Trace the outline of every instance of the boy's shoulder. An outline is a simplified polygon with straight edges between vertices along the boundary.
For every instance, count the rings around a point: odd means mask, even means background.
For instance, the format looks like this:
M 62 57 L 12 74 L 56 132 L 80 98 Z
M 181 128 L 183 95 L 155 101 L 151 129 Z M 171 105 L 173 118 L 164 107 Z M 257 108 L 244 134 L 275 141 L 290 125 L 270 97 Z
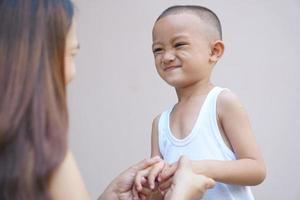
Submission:
M 218 98 L 218 102 L 224 103 L 227 104 L 233 103 L 239 101 L 239 99 L 237 95 L 238 94 L 236 94 L 230 90 L 229 89 L 225 89 L 219 94 Z
M 218 114 L 222 114 L 221 115 L 229 112 L 233 112 L 235 110 L 244 108 L 238 96 L 233 92 L 229 90 L 223 90 L 219 95 L 217 101 L 217 106 Z

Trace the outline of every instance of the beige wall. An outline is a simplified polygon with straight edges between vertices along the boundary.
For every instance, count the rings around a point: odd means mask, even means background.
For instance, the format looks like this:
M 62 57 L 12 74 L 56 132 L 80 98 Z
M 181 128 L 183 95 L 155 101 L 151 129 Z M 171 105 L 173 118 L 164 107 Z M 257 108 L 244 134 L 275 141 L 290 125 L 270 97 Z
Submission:
M 176 101 L 173 89 L 160 80 L 155 70 L 151 50 L 151 34 L 152 24 L 161 11 L 170 5 L 179 3 L 204 5 L 215 11 L 219 16 L 223 24 L 224 38 L 226 45 L 226 52 L 222 60 L 215 68 L 213 79 L 216 84 L 230 89 L 237 93 L 244 103 L 249 113 L 255 134 L 263 152 L 268 168 L 268 176 L 263 184 L 253 188 L 254 193 L 257 199 L 267 200 L 296 200 L 300 199 L 299 181 L 300 177 L 299 169 L 300 163 L 300 110 L 299 106 L 300 100 L 299 62 L 300 32 L 299 20 L 300 16 L 300 0 L 272 1 L 246 0 L 242 1 L 232 0 L 183 1 L 175 0 L 79 0 L 77 4 L 78 8 L 78 31 L 81 49 L 77 59 L 78 74 L 74 82 L 69 86 L 70 118 L 70 133 L 71 145 L 88 188 L 94 200 L 114 176 L 131 164 L 149 155 L 150 149 L 150 133 L 152 118 Z

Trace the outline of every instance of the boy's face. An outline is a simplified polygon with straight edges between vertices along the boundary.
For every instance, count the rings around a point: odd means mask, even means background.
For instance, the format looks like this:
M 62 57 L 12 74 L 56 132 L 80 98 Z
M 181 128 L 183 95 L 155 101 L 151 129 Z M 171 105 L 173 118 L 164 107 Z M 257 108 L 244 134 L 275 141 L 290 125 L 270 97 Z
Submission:
M 210 60 L 211 52 L 210 43 L 207 31 L 207 25 L 198 16 L 188 13 L 181 13 L 179 14 L 169 15 L 162 18 L 155 23 L 153 30 L 153 45 L 152 47 L 154 55 L 156 68 L 160 76 L 169 84 L 177 88 L 184 87 L 202 80 L 209 80 L 210 73 L 212 68 L 212 64 Z

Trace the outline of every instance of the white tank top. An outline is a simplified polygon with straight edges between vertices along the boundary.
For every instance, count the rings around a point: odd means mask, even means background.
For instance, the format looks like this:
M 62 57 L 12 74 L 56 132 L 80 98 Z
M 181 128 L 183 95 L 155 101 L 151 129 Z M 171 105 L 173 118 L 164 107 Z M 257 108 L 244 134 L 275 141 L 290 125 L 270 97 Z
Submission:
M 219 130 L 217 123 L 216 108 L 218 95 L 225 89 L 218 87 L 214 87 L 208 94 L 202 106 L 197 118 L 196 122 L 189 135 L 183 139 L 178 139 L 171 133 L 170 124 L 170 114 L 173 108 L 173 107 L 163 112 L 160 117 L 158 126 L 159 140 L 159 149 L 164 159 L 169 163 L 176 162 L 180 156 L 184 155 L 188 156 L 192 160 L 236 160 L 234 153 L 227 146 L 224 142 Z M 254 200 L 250 187 L 220 183 L 217 183 L 214 188 L 207 191 L 203 198 L 205 200 Z

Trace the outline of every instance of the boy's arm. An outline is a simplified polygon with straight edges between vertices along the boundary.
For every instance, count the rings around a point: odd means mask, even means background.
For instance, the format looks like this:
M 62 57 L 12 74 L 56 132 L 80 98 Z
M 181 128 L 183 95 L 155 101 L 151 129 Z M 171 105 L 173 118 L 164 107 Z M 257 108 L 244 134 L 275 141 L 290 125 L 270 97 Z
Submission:
M 163 197 L 156 187 L 156 179 L 159 174 L 163 169 L 165 164 L 163 160 L 161 160 L 161 161 L 153 165 L 152 165 L 145 169 L 138 172 L 137 173 L 135 177 L 135 186 L 140 196 L 142 196 L 150 200 L 161 200 L 164 198 Z M 161 116 L 157 116 L 153 121 L 152 125 L 151 142 L 151 157 L 156 156 L 162 157 L 160 153 L 158 141 L 158 125 L 159 117 Z
M 151 157 L 156 156 L 160 156 L 162 159 L 162 156 L 159 149 L 158 134 L 158 125 L 160 117 L 160 115 L 159 115 L 153 120 L 152 124 L 151 139 Z
M 193 170 L 197 173 L 205 175 L 219 182 L 243 185 L 256 185 L 260 183 L 264 180 L 266 173 L 264 162 L 257 144 L 251 129 L 248 117 L 244 108 L 237 97 L 232 92 L 224 91 L 219 96 L 217 104 L 217 111 L 220 122 L 225 134 L 229 141 L 238 160 L 230 161 L 219 161 L 213 160 L 193 161 Z
M 163 158 L 160 152 L 159 148 L 158 131 L 158 125 L 160 117 L 160 115 L 159 115 L 153 120 L 152 124 L 151 139 L 151 157 L 155 156 L 159 156 L 162 158 Z M 158 200 L 162 200 L 163 198 L 163 197 L 160 192 L 157 191 L 153 193 L 152 194 L 149 199 Z M 149 182 L 154 182 L 158 175 L 158 170 L 153 170 L 153 172 L 149 175 L 148 180 L 149 178 Z

